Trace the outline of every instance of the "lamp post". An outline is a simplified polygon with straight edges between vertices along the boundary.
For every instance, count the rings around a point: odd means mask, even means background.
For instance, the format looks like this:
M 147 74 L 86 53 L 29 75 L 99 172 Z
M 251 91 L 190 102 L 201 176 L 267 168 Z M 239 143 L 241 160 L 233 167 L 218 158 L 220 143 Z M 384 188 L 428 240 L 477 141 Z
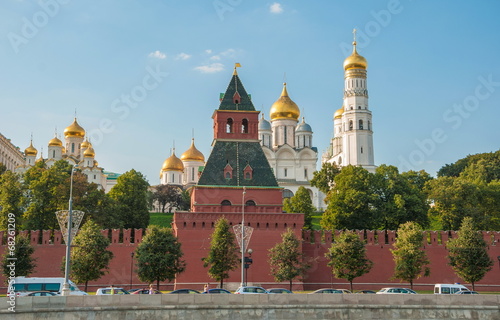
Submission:
M 245 256 L 244 260 L 245 264 L 244 263 L 245 273 L 245 285 L 247 285 L 248 277 L 248 270 L 250 266 L 253 262 L 251 256 L 253 252 L 253 250 L 249 248 L 247 251 L 249 253 L 249 257 Z
M 245 238 L 244 215 L 245 203 L 245 197 L 246 189 L 247 188 L 243 187 L 242 198 L 242 214 L 241 235 L 241 287 L 245 286 L 245 244 L 244 240 Z
M 66 247 L 65 268 L 65 277 L 62 292 L 61 291 L 62 296 L 69 296 L 70 294 L 69 276 L 70 268 L 70 252 L 71 244 L 72 238 L 71 240 L 72 226 L 72 201 L 73 179 L 73 175 L 75 170 L 75 166 L 73 166 L 71 171 L 70 184 L 69 210 L 68 216 L 67 231 Z
M 131 260 L 130 275 L 130 289 L 132 289 L 132 284 L 134 283 L 132 283 L 133 267 L 134 252 L 131 252 Z

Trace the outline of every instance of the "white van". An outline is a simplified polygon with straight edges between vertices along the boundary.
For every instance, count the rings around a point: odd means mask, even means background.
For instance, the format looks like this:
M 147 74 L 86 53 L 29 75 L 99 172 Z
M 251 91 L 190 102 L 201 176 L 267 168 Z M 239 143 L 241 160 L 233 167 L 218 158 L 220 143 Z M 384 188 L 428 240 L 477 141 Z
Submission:
M 13 282 L 9 286 L 8 293 L 13 292 L 18 296 L 23 296 L 31 292 L 38 291 L 49 291 L 61 294 L 63 287 L 64 282 L 65 278 L 56 278 L 34 277 L 16 277 Z M 87 293 L 81 290 L 70 280 L 68 280 L 70 287 L 70 295 L 87 295 Z
M 458 284 L 435 284 L 434 290 L 434 294 L 454 294 L 459 291 L 468 291 L 470 290 L 466 287 L 462 285 Z

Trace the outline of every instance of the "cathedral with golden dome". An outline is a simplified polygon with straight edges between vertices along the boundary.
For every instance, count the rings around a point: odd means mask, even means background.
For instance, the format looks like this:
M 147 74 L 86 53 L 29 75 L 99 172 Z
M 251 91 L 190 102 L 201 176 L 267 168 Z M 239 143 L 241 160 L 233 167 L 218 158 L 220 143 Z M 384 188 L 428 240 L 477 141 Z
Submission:
M 180 158 L 175 155 L 175 147 L 171 154 L 164 162 L 160 171 L 160 184 L 165 185 L 174 185 L 185 188 L 197 184 L 201 172 L 205 164 L 205 157 L 195 146 L 193 137 L 190 148 L 183 153 Z
M 281 95 L 276 102 L 273 103 L 270 110 L 270 121 L 266 120 L 263 113 L 260 119 L 258 129 L 260 142 L 265 155 L 276 177 L 279 186 L 283 188 L 283 197 L 286 198 L 292 197 L 301 185 L 309 191 L 313 205 L 320 210 L 325 210 L 324 195 L 317 188 L 310 185 L 309 180 L 313 178 L 313 172 L 316 171 L 318 156 L 317 148 L 313 146 L 312 138 L 313 134 L 311 126 L 305 122 L 304 116 L 299 122 L 300 114 L 300 110 L 298 106 L 289 96 L 286 83 L 284 83 Z
M 25 163 L 17 167 L 15 171 L 21 173 L 25 172 L 36 163 L 40 161 L 44 161 L 47 167 L 51 166 L 57 161 L 63 159 L 72 165 L 77 167 L 88 177 L 88 182 L 97 184 L 102 189 L 108 192 L 116 182 L 116 179 L 108 179 L 106 174 L 95 159 L 95 151 L 90 141 L 85 138 L 86 131 L 78 124 L 78 122 L 75 116 L 74 122 L 64 129 L 64 143 L 56 135 L 48 142 L 47 155 L 46 159 L 40 151 L 40 155 L 37 159 L 38 151 L 33 145 L 32 139 L 30 145 L 24 150 Z
M 372 114 L 368 105 L 367 74 L 367 60 L 357 52 L 355 38 L 354 38 L 352 54 L 346 58 L 343 65 L 344 69 L 344 90 L 343 105 L 334 114 L 334 135 L 327 150 L 322 157 L 322 163 L 326 162 L 338 165 L 339 167 L 350 165 L 361 166 L 371 172 L 375 171 L 373 143 L 373 129 Z

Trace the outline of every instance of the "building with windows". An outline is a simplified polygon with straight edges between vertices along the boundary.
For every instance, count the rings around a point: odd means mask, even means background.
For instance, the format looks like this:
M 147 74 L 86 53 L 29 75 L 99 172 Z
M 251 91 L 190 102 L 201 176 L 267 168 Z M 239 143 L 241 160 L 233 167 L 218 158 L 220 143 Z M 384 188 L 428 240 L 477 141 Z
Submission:
M 10 139 L 6 138 L 4 135 L 0 134 L 0 162 L 8 169 L 6 170 L 14 171 L 16 167 L 21 166 L 24 162 L 24 156 L 17 146 L 13 145 Z
M 334 136 L 331 140 L 329 148 L 323 155 L 322 160 L 323 163 L 327 162 L 341 166 L 353 165 L 356 166 L 361 166 L 371 172 L 375 172 L 373 141 L 373 129 L 372 114 L 368 105 L 367 74 L 367 60 L 356 52 L 356 41 L 353 41 L 353 53 L 346 58 L 343 65 L 344 69 L 344 92 L 343 105 L 334 114 Z
M 313 205 L 320 210 L 324 210 L 326 206 L 324 202 L 325 195 L 316 188 L 310 185 L 309 181 L 313 176 L 313 172 L 317 170 L 318 152 L 312 141 L 313 133 L 311 126 L 305 122 L 304 116 L 299 123 L 300 112 L 299 107 L 289 96 L 286 83 L 284 83 L 281 95 L 277 101 L 271 106 L 270 113 L 270 121 L 266 120 L 263 114 L 259 122 L 259 140 L 265 155 L 275 175 L 279 185 L 284 188 L 283 193 L 284 198 L 292 197 L 301 185 L 309 191 Z

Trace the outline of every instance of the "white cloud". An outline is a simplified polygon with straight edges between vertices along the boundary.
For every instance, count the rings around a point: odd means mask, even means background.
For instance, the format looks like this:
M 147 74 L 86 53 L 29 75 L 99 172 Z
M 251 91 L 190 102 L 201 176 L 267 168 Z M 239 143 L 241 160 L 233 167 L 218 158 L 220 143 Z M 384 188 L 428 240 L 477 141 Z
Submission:
M 283 12 L 283 8 L 281 4 L 276 2 L 270 6 L 270 12 L 274 14 L 279 14 Z
M 210 56 L 210 60 L 217 60 L 215 61 L 221 60 L 221 57 L 219 55 L 215 55 L 211 57 Z
M 234 58 L 235 56 L 236 51 L 233 49 L 229 49 L 220 53 L 222 56 Z
M 177 55 L 176 58 L 178 60 L 186 60 L 192 57 L 191 56 L 191 55 L 185 53 L 181 53 Z
M 211 49 L 207 49 L 206 51 L 205 49 L 205 53 L 210 54 L 212 53 L 212 50 Z
M 201 66 L 195 67 L 194 69 L 201 72 L 202 73 L 214 73 L 219 72 L 224 70 L 224 65 L 221 63 L 212 63 L 212 64 Z
M 151 52 L 148 56 L 152 58 L 162 59 L 166 59 L 167 55 L 163 53 L 158 50 L 157 51 Z

